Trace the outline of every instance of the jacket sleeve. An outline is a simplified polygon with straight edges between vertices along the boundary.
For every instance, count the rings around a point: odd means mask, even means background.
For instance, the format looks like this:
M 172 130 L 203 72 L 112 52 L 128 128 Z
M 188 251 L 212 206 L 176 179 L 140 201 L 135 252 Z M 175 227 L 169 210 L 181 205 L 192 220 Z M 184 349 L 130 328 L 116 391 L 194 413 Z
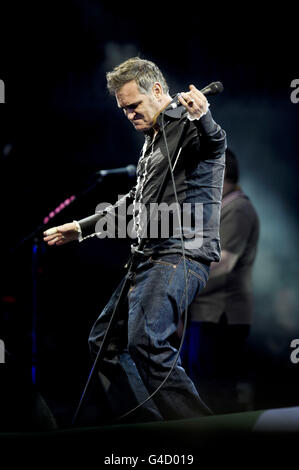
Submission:
M 126 207 L 133 202 L 135 196 L 136 186 L 134 186 L 127 194 L 122 197 L 113 205 L 106 205 L 102 207 L 104 204 L 99 204 L 96 209 L 96 213 L 78 221 L 82 236 L 81 241 L 87 238 L 98 236 L 101 238 L 101 228 L 108 225 L 108 231 L 115 233 L 115 231 L 119 229 L 120 224 L 126 224 L 126 213 L 127 215 Z
M 189 142 L 193 148 L 193 151 L 197 153 L 197 157 L 200 160 L 213 159 L 221 157 L 224 153 L 227 147 L 225 131 L 214 121 L 210 109 L 200 119 L 191 120 L 191 133 Z

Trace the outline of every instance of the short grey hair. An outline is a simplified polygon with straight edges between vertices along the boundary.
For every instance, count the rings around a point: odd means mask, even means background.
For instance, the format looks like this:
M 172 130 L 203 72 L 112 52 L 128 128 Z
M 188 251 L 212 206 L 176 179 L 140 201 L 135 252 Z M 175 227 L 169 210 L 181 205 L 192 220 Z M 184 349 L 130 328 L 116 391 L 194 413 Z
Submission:
M 146 94 L 150 93 L 155 82 L 159 82 L 162 86 L 163 92 L 167 94 L 169 91 L 168 85 L 162 73 L 156 64 L 148 60 L 142 59 L 138 57 L 134 57 L 125 61 L 106 74 L 107 86 L 110 93 L 114 95 L 127 83 L 133 80 L 135 80 L 140 92 Z

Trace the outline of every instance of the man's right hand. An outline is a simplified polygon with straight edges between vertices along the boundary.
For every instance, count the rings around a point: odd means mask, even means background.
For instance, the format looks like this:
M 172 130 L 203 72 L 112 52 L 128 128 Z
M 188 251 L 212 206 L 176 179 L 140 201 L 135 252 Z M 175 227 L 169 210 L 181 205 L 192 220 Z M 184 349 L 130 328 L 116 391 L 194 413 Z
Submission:
M 44 237 L 44 241 L 50 246 L 55 245 L 63 245 L 72 241 L 78 240 L 79 236 L 78 225 L 74 222 L 66 223 L 66 224 L 51 228 L 47 230 L 43 233 Z

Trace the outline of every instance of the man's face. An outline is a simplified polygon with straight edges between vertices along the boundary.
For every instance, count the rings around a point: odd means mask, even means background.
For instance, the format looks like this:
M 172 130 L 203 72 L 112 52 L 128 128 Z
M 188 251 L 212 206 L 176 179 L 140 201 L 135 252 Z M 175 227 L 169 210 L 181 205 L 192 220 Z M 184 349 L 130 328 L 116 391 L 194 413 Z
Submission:
M 151 94 L 144 94 L 140 92 L 135 81 L 134 80 L 125 84 L 115 95 L 118 105 L 124 112 L 126 116 L 134 126 L 137 131 L 145 131 L 151 128 L 153 124 L 153 118 L 160 110 L 162 106 L 159 100 L 159 95 L 153 90 Z

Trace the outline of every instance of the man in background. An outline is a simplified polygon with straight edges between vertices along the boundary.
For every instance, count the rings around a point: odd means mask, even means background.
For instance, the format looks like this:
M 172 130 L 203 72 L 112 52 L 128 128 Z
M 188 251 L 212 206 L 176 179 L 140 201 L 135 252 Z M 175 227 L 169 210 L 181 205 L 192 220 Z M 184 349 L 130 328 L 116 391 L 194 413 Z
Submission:
M 259 220 L 254 207 L 247 195 L 243 192 L 239 185 L 239 170 L 237 158 L 231 150 L 226 149 L 226 166 L 223 189 L 220 228 L 221 260 L 217 263 L 211 263 L 210 276 L 206 286 L 195 299 L 190 307 L 190 317 L 191 321 L 187 328 L 185 341 L 182 352 L 183 364 L 188 374 L 200 390 L 203 398 L 215 413 L 220 413 L 242 411 L 241 405 L 238 401 L 238 387 L 240 395 L 240 385 L 246 378 L 245 349 L 247 338 L 249 334 L 253 308 L 252 279 L 252 271 L 256 254 L 259 235 Z

